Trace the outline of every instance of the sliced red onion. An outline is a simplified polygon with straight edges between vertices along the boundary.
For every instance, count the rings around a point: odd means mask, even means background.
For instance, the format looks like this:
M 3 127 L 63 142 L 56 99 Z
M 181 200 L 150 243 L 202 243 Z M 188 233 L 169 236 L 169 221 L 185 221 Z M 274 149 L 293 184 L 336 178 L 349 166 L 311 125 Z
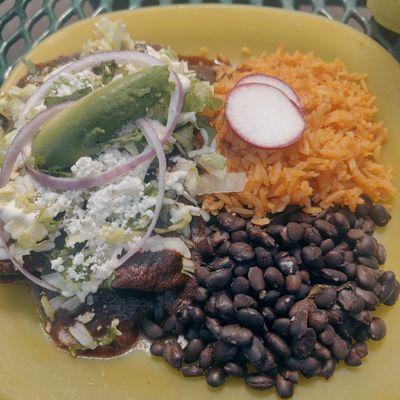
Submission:
M 137 252 L 143 247 L 151 235 L 154 229 L 158 219 L 163 203 L 165 187 L 166 159 L 161 140 L 152 126 L 149 122 L 147 118 L 141 118 L 136 121 L 136 125 L 140 128 L 143 134 L 154 149 L 159 162 L 158 185 L 158 193 L 156 199 L 156 203 L 153 218 L 147 229 L 145 235 L 137 242 L 134 245 L 126 254 L 119 259 L 117 267 L 119 267 L 127 261 Z
M 0 220 L 0 239 L 3 243 L 4 248 L 9 258 L 13 262 L 14 268 L 24 276 L 30 281 L 38 286 L 48 290 L 58 292 L 58 289 L 33 275 L 28 271 L 16 260 L 12 254 L 7 242 L 2 222 Z
M 0 187 L 5 186 L 9 180 L 16 161 L 19 155 L 27 144 L 31 141 L 33 137 L 42 125 L 51 118 L 69 106 L 72 102 L 66 102 L 46 110 L 38 114 L 34 117 L 18 131 L 18 132 L 11 143 L 7 151 L 0 173 Z
M 28 172 L 36 182 L 43 186 L 58 190 L 81 190 L 104 185 L 112 181 L 129 172 L 140 165 L 145 161 L 153 157 L 156 154 L 153 148 L 149 147 L 140 154 L 129 161 L 119 165 L 107 171 L 94 176 L 79 178 L 70 178 L 56 177 L 43 173 L 28 166 L 26 167 Z M 171 70 L 170 78 L 175 84 L 175 88 L 171 96 L 168 112 L 168 118 L 166 126 L 166 132 L 161 141 L 163 146 L 170 138 L 178 120 L 183 104 L 184 95 L 181 83 L 176 73 Z
M 17 125 L 22 123 L 29 112 L 32 108 L 40 104 L 43 99 L 45 98 L 54 82 L 57 81 L 61 74 L 75 72 L 79 72 L 87 68 L 91 68 L 96 66 L 103 62 L 115 61 L 116 63 L 124 65 L 127 64 L 132 64 L 144 67 L 162 65 L 163 63 L 155 57 L 140 52 L 132 51 L 112 51 L 110 52 L 106 52 L 94 54 L 80 59 L 69 64 L 60 69 L 57 73 L 51 74 L 48 78 L 34 93 L 27 101 L 20 114 Z

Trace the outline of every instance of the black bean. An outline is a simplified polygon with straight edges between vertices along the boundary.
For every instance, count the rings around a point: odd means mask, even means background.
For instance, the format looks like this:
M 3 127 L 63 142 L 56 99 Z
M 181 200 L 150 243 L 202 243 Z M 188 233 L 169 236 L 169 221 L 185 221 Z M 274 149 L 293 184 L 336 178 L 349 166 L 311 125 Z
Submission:
M 353 263 L 355 259 L 353 251 L 349 250 L 348 251 L 344 251 L 343 255 L 344 259 L 344 261 L 345 265 L 349 263 Z M 346 267 L 345 268 L 346 270 Z
M 203 369 L 207 369 L 211 366 L 213 358 L 213 349 L 211 344 L 209 344 L 202 350 L 199 356 L 199 367 Z
M 240 364 L 233 362 L 229 362 L 224 365 L 224 371 L 228 376 L 243 377 L 246 375 L 247 371 L 246 365 L 244 364 Z
M 296 272 L 296 273 L 292 275 L 288 275 L 285 280 L 285 283 L 286 291 L 292 294 L 295 294 L 299 292 L 302 281 L 302 278 L 300 272 Z
M 318 342 L 317 343 L 316 341 L 315 346 L 311 354 L 312 357 L 316 358 L 321 361 L 328 360 L 331 358 L 331 354 L 329 350 Z
M 202 286 L 206 286 L 207 284 L 207 280 L 211 272 L 208 268 L 204 267 L 197 267 L 195 271 L 195 275 L 197 280 Z
M 362 288 L 366 290 L 373 290 L 374 287 L 377 281 L 373 270 L 365 266 L 361 265 L 360 264 L 357 268 L 356 275 L 356 281 L 358 285 Z
M 157 356 L 162 356 L 164 351 L 164 346 L 165 348 L 164 342 L 163 342 L 159 340 L 155 340 L 151 345 L 150 347 L 150 351 L 152 355 Z
M 147 319 L 144 319 L 141 325 L 141 329 L 144 334 L 149 338 L 153 340 L 161 339 L 163 335 L 163 332 L 160 326 L 151 321 Z
M 299 374 L 297 370 L 283 369 L 285 370 L 281 370 L 280 375 L 286 380 L 295 384 L 298 383 L 299 378 Z
M 221 326 L 217 319 L 209 317 L 206 317 L 206 326 L 207 328 L 214 337 L 217 337 L 219 334 L 221 330 Z
M 363 195 L 359 197 L 363 199 L 363 203 L 358 205 L 357 204 L 356 210 L 355 212 L 358 217 L 365 217 L 369 215 L 371 209 L 372 203 L 369 197 L 365 195 Z
M 360 239 L 365 235 L 365 231 L 364 233 L 361 229 L 351 229 L 347 234 L 348 239 L 355 242 Z
M 207 289 L 213 291 L 217 291 L 223 289 L 228 286 L 231 282 L 232 278 L 232 273 L 230 270 L 226 269 L 221 269 L 223 270 L 218 270 L 210 273 L 210 274 L 207 279 Z
M 373 256 L 369 257 L 358 256 L 357 258 L 359 263 L 371 269 L 378 269 L 379 265 L 377 259 L 374 257 Z
M 181 347 L 174 338 L 173 340 L 169 340 L 165 343 L 163 355 L 164 359 L 175 369 L 179 369 L 182 365 L 183 352 Z
M 297 369 L 302 373 L 305 377 L 310 378 L 314 376 L 320 372 L 321 366 L 320 362 L 315 358 L 314 357 L 310 357 L 305 359 L 300 359 L 290 358 L 286 360 L 286 362 L 290 368 Z
M 328 326 L 320 333 L 318 337 L 320 342 L 324 345 L 327 346 L 331 345 L 333 341 L 335 336 L 335 332 L 334 328 L 330 325 L 326 325 Z
M 336 331 L 342 338 L 347 340 L 351 338 L 354 333 L 354 332 L 358 326 L 354 321 L 348 318 L 341 323 L 336 325 L 335 330 L 336 328 Z
M 198 359 L 201 352 L 204 348 L 204 344 L 202 340 L 200 339 L 193 339 L 188 342 L 188 343 L 183 352 L 184 352 L 184 362 L 188 364 L 190 364 L 194 362 Z
M 380 340 L 384 338 L 386 334 L 386 325 L 384 321 L 380 318 L 376 317 L 375 316 L 372 320 L 372 321 L 367 330 L 368 335 L 370 339 L 375 340 Z
M 248 235 L 245 230 L 240 230 L 232 233 L 231 232 L 230 238 L 232 243 L 237 242 L 246 242 L 248 239 Z
M 201 376 L 204 374 L 204 370 L 195 365 L 186 365 L 188 366 L 183 366 L 180 370 L 183 376 L 188 377 L 196 377 Z
M 229 254 L 231 243 L 228 241 L 226 241 L 220 245 L 216 250 L 216 254 L 220 256 L 225 256 Z
M 347 242 L 341 242 L 335 246 L 335 250 L 342 252 L 348 251 L 354 246 L 349 246 L 351 245 Z
M 223 293 L 219 294 L 215 297 L 215 303 L 216 311 L 221 314 L 224 314 L 228 316 L 234 315 L 235 311 L 236 311 L 234 306 L 231 300 L 227 294 Z
M 357 229 L 361 229 L 364 233 L 368 234 L 372 234 L 374 232 L 375 226 L 375 225 L 372 219 L 368 218 L 358 218 L 355 223 L 354 228 Z
M 234 298 L 233 303 L 236 308 L 237 309 L 246 308 L 253 307 L 251 308 L 255 308 L 257 307 L 257 303 L 255 299 L 247 295 L 243 294 L 238 294 L 234 296 Z
M 274 320 L 272 329 L 278 334 L 281 336 L 288 336 L 290 330 L 291 322 L 289 318 L 278 318 Z
M 206 313 L 212 316 L 214 316 L 216 312 L 216 298 L 213 296 L 211 296 L 205 303 L 204 310 L 205 308 Z
M 296 295 L 296 299 L 299 300 L 303 299 L 309 294 L 311 287 L 307 284 L 303 284 L 303 282 L 300 286 L 299 290 Z
M 321 270 L 321 275 L 325 280 L 326 281 L 333 284 L 340 284 L 344 283 L 348 280 L 347 275 L 340 271 L 333 269 L 327 268 L 325 268 Z
M 390 297 L 384 302 L 385 305 L 390 306 L 394 305 L 398 299 L 399 298 L 400 290 L 400 285 L 396 280 L 396 285 L 394 290 Z
M 371 291 L 365 290 L 357 286 L 356 288 L 355 286 L 355 293 L 364 300 L 365 306 L 366 309 L 370 311 L 374 311 L 379 304 L 379 300 L 377 296 Z
M 277 268 L 273 267 L 268 267 L 265 271 L 264 276 L 265 280 L 269 286 L 279 290 L 283 289 L 283 288 L 285 284 L 285 279 L 283 275 Z
M 242 350 L 249 362 L 249 363 L 254 364 L 261 361 L 265 358 L 266 354 L 266 350 L 261 340 L 255 336 L 251 344 L 247 346 L 243 347 L 243 349 Z
M 267 305 L 271 305 L 275 303 L 281 295 L 280 291 L 274 290 L 264 290 L 259 293 L 259 299 L 261 303 Z
M 219 258 L 215 258 L 210 265 L 211 269 L 216 270 L 230 268 L 232 264 L 230 258 L 226 256 L 225 257 Z
M 264 273 L 263 272 L 259 267 L 256 266 L 249 268 L 248 277 L 252 289 L 259 292 L 265 289 Z
M 211 342 L 214 338 L 214 337 L 209 330 L 204 327 L 201 327 L 198 331 L 198 337 L 206 343 L 207 343 Z
M 208 290 L 202 287 L 198 287 L 196 290 L 194 297 L 195 302 L 203 304 L 208 298 Z
M 257 263 L 260 267 L 265 269 L 266 268 L 273 265 L 274 263 L 273 257 L 272 257 L 271 253 L 262 247 L 256 247 L 255 250 L 255 254 Z
M 214 344 L 214 357 L 216 362 L 219 363 L 224 363 L 233 360 L 237 354 L 238 350 L 239 349 L 235 346 L 230 344 L 225 341 L 221 340 L 217 340 Z
M 194 306 L 189 306 L 188 308 L 189 314 L 191 318 L 192 321 L 197 324 L 202 324 L 204 321 L 205 315 L 202 309 L 198 307 Z
M 338 360 L 344 360 L 347 356 L 349 349 L 345 340 L 340 337 L 339 335 L 335 335 L 332 343 L 330 347 L 330 349 L 334 357 Z
M 277 238 L 280 236 L 280 232 L 283 226 L 282 224 L 278 224 L 270 223 L 266 228 L 266 232 L 270 235 L 275 238 Z
M 245 229 L 246 227 L 246 220 L 236 215 L 224 212 L 220 212 L 217 216 L 217 220 L 223 229 L 229 232 L 232 232 Z
M 325 220 L 319 219 L 318 219 L 314 221 L 314 225 L 324 237 L 330 238 L 331 237 L 335 237 L 339 234 L 338 233 L 334 225 L 331 224 Z
M 264 325 L 264 319 L 262 315 L 256 310 L 252 308 L 241 308 L 237 313 L 236 317 L 238 322 L 242 325 L 253 330 L 259 330 L 263 329 Z
M 320 372 L 320 376 L 321 376 L 327 380 L 332 376 L 336 368 L 337 362 L 332 358 L 328 360 L 323 364 L 323 365 Z
M 166 318 L 167 317 L 167 313 L 164 307 L 160 302 L 156 301 L 155 300 L 153 307 L 153 319 L 157 324 L 161 324 Z
M 308 284 L 310 283 L 310 273 L 309 275 L 308 271 L 304 270 L 300 270 L 300 272 L 302 280 L 303 283 Z
M 289 347 L 285 341 L 279 336 L 271 332 L 266 332 L 264 337 L 267 345 L 269 349 L 275 353 L 277 355 L 285 358 L 290 356 L 290 351 Z
M 278 262 L 278 267 L 282 273 L 286 275 L 293 274 L 299 270 L 298 264 L 295 258 L 291 256 L 285 256 L 281 258 L 280 258 Z
M 340 212 L 337 212 L 333 214 L 333 222 L 335 226 L 340 233 L 345 233 L 349 231 L 350 229 L 350 224 L 348 220 L 344 214 Z
M 360 313 L 354 314 L 351 316 L 353 319 L 361 324 L 365 325 L 369 325 L 370 324 L 372 320 L 372 316 L 370 312 L 366 310 L 362 310 Z
M 187 330 L 185 334 L 185 338 L 189 341 L 193 340 L 194 339 L 198 339 L 198 328 L 197 330 L 194 326 L 190 326 L 188 330 Z
M 309 312 L 316 310 L 316 305 L 313 299 L 309 298 L 310 299 L 306 299 L 299 301 L 298 301 L 293 305 L 289 311 L 289 318 L 293 317 L 303 308 Z
M 328 324 L 329 322 L 329 315 L 327 311 L 323 310 L 317 310 L 315 311 L 310 313 L 309 316 L 308 320 L 310 327 L 314 329 L 316 332 L 320 332 L 324 330 Z
M 183 324 L 183 325 L 187 325 L 190 324 L 191 320 L 191 319 L 188 308 L 186 307 L 182 307 L 176 312 L 177 320 Z
M 250 239 L 254 244 L 263 246 L 268 248 L 272 248 L 276 245 L 275 241 L 272 236 L 271 236 L 266 232 L 257 227 L 251 225 L 247 227 L 247 232 L 248 234 Z
M 326 239 L 321 242 L 320 248 L 323 255 L 328 253 L 329 252 L 334 249 L 335 245 L 332 239 Z
M 357 264 L 353 263 L 349 263 L 345 264 L 343 271 L 347 276 L 350 280 L 353 280 L 355 277 L 357 269 Z
M 347 317 L 348 316 L 346 312 L 341 309 L 337 306 L 333 306 L 335 307 L 330 311 L 329 312 L 329 322 L 331 325 L 335 325 L 342 324 Z
M 363 342 L 369 339 L 368 330 L 368 326 L 365 325 L 361 325 L 354 333 L 353 335 L 354 339 L 359 341 L 363 341 Z
M 275 384 L 274 379 L 267 375 L 253 373 L 248 375 L 245 379 L 245 383 L 251 388 L 255 390 L 266 390 L 272 388 Z
M 267 323 L 270 322 L 274 321 L 276 317 L 274 311 L 272 307 L 264 307 L 261 309 L 261 313 L 264 319 Z
M 343 253 L 335 250 L 331 250 L 323 257 L 324 263 L 326 267 L 329 267 L 338 268 L 344 265 L 344 258 Z
M 370 215 L 375 224 L 381 227 L 386 225 L 389 221 L 391 217 L 390 216 L 384 207 L 380 205 L 373 205 L 370 211 Z
M 294 339 L 298 339 L 302 337 L 306 333 L 307 329 L 307 321 L 309 312 L 307 308 L 302 308 L 298 310 L 296 314 L 292 317 L 290 327 L 290 334 Z
M 387 256 L 386 250 L 384 246 L 382 244 L 378 243 L 377 246 L 377 250 L 375 256 L 379 264 L 380 265 L 381 265 L 385 264 Z
M 317 246 L 321 245 L 322 239 L 318 229 L 313 226 L 309 225 L 310 226 L 306 226 L 303 233 L 302 240 L 305 244 L 313 244 Z
M 253 259 L 255 254 L 253 249 L 248 243 L 242 242 L 238 242 L 234 243 L 231 243 L 229 251 L 230 254 L 236 261 L 241 262 L 249 261 Z
M 240 276 L 247 277 L 248 272 L 249 268 L 249 266 L 247 265 L 239 265 L 234 268 L 234 273 L 236 276 Z
M 225 380 L 225 374 L 222 368 L 218 367 L 214 367 L 209 370 L 206 374 L 206 381 L 210 386 L 214 387 L 218 387 L 224 384 Z
M 313 262 L 318 259 L 321 255 L 321 249 L 318 247 L 314 245 L 311 245 L 303 247 L 302 252 L 302 259 L 303 261 L 306 265 Z
M 286 227 L 287 227 L 287 235 L 291 243 L 296 243 L 300 241 L 304 232 L 304 229 L 302 225 L 296 222 L 289 222 Z
M 315 331 L 311 328 L 308 328 L 305 333 L 301 338 L 293 340 L 291 348 L 292 354 L 297 358 L 308 358 L 311 354 L 315 346 L 317 338 Z
M 294 383 L 283 378 L 280 374 L 276 374 L 275 377 L 275 383 L 277 392 L 279 396 L 283 399 L 288 399 L 292 397 L 294 392 Z
M 250 288 L 250 286 L 249 282 L 245 277 L 241 276 L 234 278 L 231 285 L 231 294 L 236 295 L 234 294 L 244 293 L 248 293 Z
M 377 249 L 377 244 L 375 240 L 372 236 L 366 235 L 365 235 L 356 241 L 356 249 L 359 255 L 367 257 L 373 256 L 376 253 Z
M 221 246 L 224 242 L 228 241 L 230 237 L 228 233 L 223 231 L 215 231 L 217 232 L 213 232 L 210 237 L 211 243 L 214 248 L 217 247 Z
M 215 255 L 214 248 L 209 237 L 205 237 L 196 242 L 196 248 L 197 250 L 205 260 L 207 260 L 212 259 Z
M 357 366 L 361 365 L 362 361 L 361 361 L 368 353 L 368 349 L 366 344 L 362 342 L 355 342 L 351 347 L 347 356 L 345 360 L 346 364 L 350 366 Z
M 356 294 L 350 289 L 344 289 L 339 291 L 338 296 L 338 302 L 343 308 L 345 310 L 351 313 L 355 313 L 356 314 L 360 312 L 364 309 L 365 305 L 365 303 L 363 299 Z
M 393 271 L 384 271 L 378 280 L 381 285 L 381 287 L 380 291 L 378 295 L 380 301 L 384 303 L 389 299 L 396 287 L 396 277 Z
M 249 345 L 253 338 L 252 332 L 248 329 L 240 326 L 240 325 L 233 324 L 231 325 L 227 325 L 223 326 L 220 332 L 220 338 L 226 342 L 233 345 L 242 346 Z
M 277 301 L 275 305 L 274 310 L 276 315 L 282 315 L 287 314 L 287 313 L 293 304 L 294 304 L 295 300 L 294 296 L 290 295 L 282 295 Z
M 175 315 L 173 315 L 168 318 L 164 324 L 163 329 L 163 333 L 166 337 L 167 336 L 174 334 L 178 334 L 179 335 L 183 329 L 182 323 L 178 321 Z

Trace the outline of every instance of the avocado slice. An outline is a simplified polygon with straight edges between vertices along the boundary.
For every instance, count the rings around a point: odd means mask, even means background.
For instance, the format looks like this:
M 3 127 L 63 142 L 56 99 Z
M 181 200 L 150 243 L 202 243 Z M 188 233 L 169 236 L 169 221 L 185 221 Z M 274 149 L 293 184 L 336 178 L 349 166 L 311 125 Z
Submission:
M 47 171 L 57 172 L 70 168 L 80 157 L 93 155 L 101 151 L 105 142 L 112 138 L 128 121 L 133 121 L 145 115 L 148 109 L 169 93 L 169 72 L 167 66 L 156 66 L 120 78 L 78 100 L 72 105 L 48 122 L 36 136 L 32 143 L 32 154 L 38 167 Z

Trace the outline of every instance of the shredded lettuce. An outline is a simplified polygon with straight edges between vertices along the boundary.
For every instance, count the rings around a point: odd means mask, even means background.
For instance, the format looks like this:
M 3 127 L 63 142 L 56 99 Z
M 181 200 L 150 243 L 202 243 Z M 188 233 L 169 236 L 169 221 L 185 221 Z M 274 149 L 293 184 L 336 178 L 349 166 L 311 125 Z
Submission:
M 184 101 L 183 112 L 193 112 L 200 113 L 207 109 L 212 110 L 216 110 L 222 106 L 222 101 L 214 97 L 213 89 L 210 83 L 206 81 L 202 81 L 194 79 L 188 92 L 185 96 Z
M 218 153 L 206 153 L 198 156 L 196 159 L 197 164 L 201 166 L 207 173 L 212 175 L 216 177 L 221 180 L 226 176 L 227 170 L 227 165 L 225 157 Z

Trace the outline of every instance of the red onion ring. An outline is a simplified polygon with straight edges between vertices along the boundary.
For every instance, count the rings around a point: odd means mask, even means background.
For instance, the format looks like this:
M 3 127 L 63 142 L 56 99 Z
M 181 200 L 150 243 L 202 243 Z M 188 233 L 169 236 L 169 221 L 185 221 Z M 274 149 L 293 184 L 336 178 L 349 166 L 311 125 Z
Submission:
M 46 81 L 36 90 L 26 102 L 20 114 L 17 125 L 23 121 L 31 109 L 39 104 L 46 96 L 54 82 L 64 73 L 75 72 L 79 72 L 87 68 L 91 68 L 96 66 L 103 62 L 114 61 L 119 64 L 134 64 L 140 66 L 153 66 L 162 65 L 163 63 L 155 57 L 135 51 L 111 51 L 90 55 L 73 62 L 65 66 L 55 73 L 50 75 Z
M 149 122 L 148 118 L 141 118 L 136 121 L 136 125 L 138 126 L 145 137 L 154 150 L 158 159 L 159 164 L 158 183 L 158 190 L 153 218 L 151 223 L 150 223 L 144 236 L 123 256 L 119 259 L 116 269 L 130 259 L 133 255 L 143 247 L 151 235 L 158 220 L 163 203 L 165 188 L 166 158 L 162 145 L 162 142 L 159 138 L 156 132 Z
M 41 185 L 47 187 L 58 190 L 81 190 L 104 185 L 112 181 L 129 172 L 140 165 L 145 161 L 151 158 L 155 155 L 154 149 L 150 147 L 137 156 L 126 162 L 115 167 L 108 171 L 93 176 L 82 178 L 75 178 L 55 177 L 38 171 L 27 165 L 26 168 L 31 177 Z M 183 104 L 184 95 L 182 85 L 176 73 L 171 70 L 170 78 L 175 84 L 175 88 L 171 96 L 168 112 L 168 118 L 166 126 L 166 133 L 161 141 L 162 146 L 168 141 L 172 134 L 178 120 Z
M 16 161 L 19 155 L 23 150 L 23 149 L 31 140 L 40 127 L 48 120 L 69 106 L 72 102 L 66 102 L 46 110 L 38 114 L 34 117 L 18 131 L 18 132 L 11 143 L 7 151 L 0 173 L 0 187 L 5 186 L 8 182 Z
M 13 264 L 15 269 L 28 279 L 30 281 L 38 286 L 51 291 L 60 292 L 55 287 L 40 279 L 35 276 L 25 269 L 14 257 L 11 252 L 10 248 L 8 247 L 2 221 L 0 221 L 0 241 L 3 242 L 3 245 L 6 252 Z

